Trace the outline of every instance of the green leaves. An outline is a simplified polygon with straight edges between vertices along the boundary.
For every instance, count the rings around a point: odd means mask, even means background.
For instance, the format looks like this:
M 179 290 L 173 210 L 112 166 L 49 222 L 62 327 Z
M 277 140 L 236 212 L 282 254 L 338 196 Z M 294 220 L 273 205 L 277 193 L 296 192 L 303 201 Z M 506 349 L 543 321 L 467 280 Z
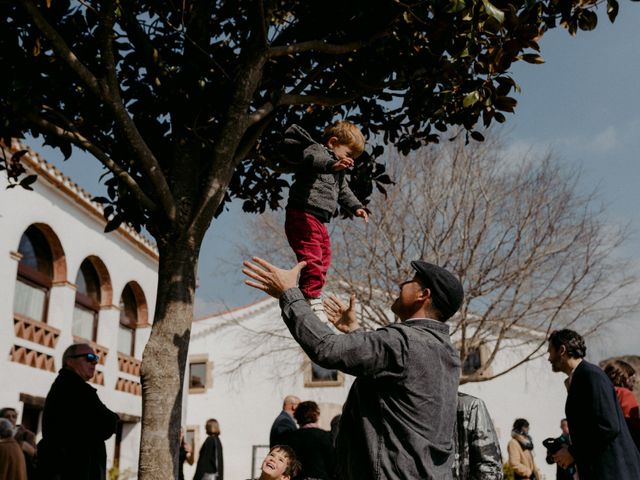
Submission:
M 480 99 L 480 95 L 478 91 L 477 90 L 467 94 L 464 98 L 463 103 L 463 107 L 469 107 L 473 105 L 479 101 Z
M 614 22 L 618 14 L 619 9 L 619 5 L 617 1 L 618 0 L 608 0 L 607 3 L 607 14 L 610 21 L 612 23 Z
M 597 20 L 597 15 L 594 11 L 585 9 L 581 10 L 578 16 L 578 25 L 581 30 L 586 31 L 590 31 L 596 28 L 598 19 Z
M 483 0 L 483 4 L 488 15 L 489 15 L 501 24 L 504 22 L 505 16 L 504 12 L 499 9 L 487 0 Z

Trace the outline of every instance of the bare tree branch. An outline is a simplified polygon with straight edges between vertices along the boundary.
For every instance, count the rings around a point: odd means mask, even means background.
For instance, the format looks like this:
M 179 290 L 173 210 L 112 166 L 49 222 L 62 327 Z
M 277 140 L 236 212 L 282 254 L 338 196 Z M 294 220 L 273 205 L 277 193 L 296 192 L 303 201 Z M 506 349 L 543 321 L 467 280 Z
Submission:
M 604 210 L 594 201 L 595 194 L 582 194 L 577 187 L 577 173 L 561 169 L 551 157 L 515 159 L 507 158 L 499 141 L 491 138 L 484 143 L 466 147 L 462 141 L 426 148 L 410 158 L 388 157 L 388 170 L 397 183 L 384 197 L 375 197 L 368 207 L 372 212 L 368 226 L 347 220 L 332 222 L 332 265 L 325 290 L 346 295 L 355 291 L 361 305 L 361 321 L 366 328 L 376 328 L 395 321 L 388 308 L 397 294 L 397 283 L 410 276 L 410 261 L 420 257 L 456 272 L 465 285 L 465 301 L 460 311 L 449 323 L 463 363 L 470 359 L 460 382 L 485 381 L 505 374 L 542 354 L 548 333 L 553 329 L 571 327 L 589 333 L 633 311 L 640 303 L 631 289 L 638 284 L 636 275 L 621 266 L 624 262 L 617 250 L 626 237 L 626 230 L 605 222 Z M 285 264 L 291 263 L 281 252 L 290 254 L 282 228 L 282 219 L 261 215 L 250 230 L 260 233 L 261 241 L 251 247 L 252 252 Z
M 174 220 L 176 213 L 175 203 L 167 182 L 155 157 L 145 142 L 130 116 L 124 107 L 117 84 L 113 54 L 113 10 L 108 7 L 107 14 L 102 18 L 101 31 L 104 42 L 102 46 L 102 53 L 105 59 L 108 81 L 105 83 L 96 78 L 71 50 L 60 34 L 49 24 L 31 0 L 25 0 L 22 4 L 36 26 L 47 38 L 58 55 L 63 58 L 72 70 L 78 77 L 94 94 L 99 100 L 103 101 L 110 107 L 115 119 L 140 161 L 143 168 L 148 175 L 156 190 L 157 196 L 168 219 Z
M 157 206 L 144 192 L 133 178 L 116 162 L 106 153 L 90 140 L 86 138 L 78 132 L 62 128 L 47 120 L 37 115 L 28 115 L 28 120 L 41 129 L 61 139 L 69 142 L 90 153 L 126 185 L 133 195 L 136 197 L 143 207 L 153 213 L 157 212 Z

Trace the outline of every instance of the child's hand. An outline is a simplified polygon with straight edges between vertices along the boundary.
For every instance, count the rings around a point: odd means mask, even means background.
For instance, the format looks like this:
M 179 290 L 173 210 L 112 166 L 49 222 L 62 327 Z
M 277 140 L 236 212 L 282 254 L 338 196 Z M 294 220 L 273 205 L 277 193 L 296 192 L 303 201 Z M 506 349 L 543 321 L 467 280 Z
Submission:
M 366 210 L 362 208 L 360 208 L 355 211 L 355 215 L 358 217 L 361 217 L 366 222 L 364 223 L 368 223 L 369 216 Z
M 354 165 L 354 160 L 349 157 L 345 157 L 338 159 L 338 160 L 332 167 L 333 171 L 337 172 L 345 169 L 350 168 Z

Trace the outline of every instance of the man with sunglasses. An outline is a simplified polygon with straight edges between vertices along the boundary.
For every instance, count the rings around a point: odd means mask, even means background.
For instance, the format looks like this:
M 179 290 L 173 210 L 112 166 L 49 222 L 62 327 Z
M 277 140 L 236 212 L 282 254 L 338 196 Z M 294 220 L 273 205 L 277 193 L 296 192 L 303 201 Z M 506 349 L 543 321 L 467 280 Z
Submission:
M 96 389 L 86 383 L 93 377 L 99 358 L 89 344 L 73 344 L 64 351 L 62 361 L 63 365 L 46 398 L 42 421 L 43 438 L 38 446 L 38 468 L 39 478 L 43 480 L 104 480 L 106 476 L 106 451 L 104 442 L 115 433 L 119 416 L 110 410 L 99 400 Z
M 325 310 L 329 319 L 344 335 L 336 334 L 314 314 L 304 296 L 296 287 L 297 275 L 305 265 L 303 261 L 290 270 L 280 269 L 255 256 L 253 262 L 245 261 L 243 272 L 250 277 L 245 283 L 279 299 L 283 318 L 293 337 L 313 361 L 322 367 L 334 369 L 356 376 L 343 409 L 336 444 L 336 477 L 346 480 L 381 480 L 452 479 L 453 437 L 460 366 L 459 357 L 450 340 L 448 327 L 445 322 L 459 310 L 463 300 L 463 288 L 458 279 L 444 268 L 422 261 L 410 263 L 415 273 L 412 278 L 400 284 L 400 292 L 391 309 L 400 321 L 374 331 L 360 330 L 353 295 L 348 307 L 334 297 L 325 302 Z

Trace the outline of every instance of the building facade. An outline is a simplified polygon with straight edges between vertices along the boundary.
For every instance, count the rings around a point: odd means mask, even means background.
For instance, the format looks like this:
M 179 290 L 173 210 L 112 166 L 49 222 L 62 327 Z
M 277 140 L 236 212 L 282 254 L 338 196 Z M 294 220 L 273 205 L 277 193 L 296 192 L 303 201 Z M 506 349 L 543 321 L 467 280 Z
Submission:
M 0 273 L 3 287 L 0 291 L 0 388 L 0 407 L 12 407 L 18 409 L 20 422 L 36 433 L 40 432 L 41 413 L 46 395 L 61 366 L 62 353 L 71 343 L 89 342 L 100 356 L 96 374 L 91 382 L 106 405 L 120 415 L 122 422 L 116 435 L 107 441 L 108 467 L 118 466 L 121 471 L 135 472 L 137 468 L 141 409 L 139 371 L 142 352 L 149 335 L 156 291 L 158 254 L 152 243 L 128 228 L 122 227 L 108 235 L 104 233 L 105 222 L 101 206 L 91 200 L 91 196 L 36 154 L 29 150 L 21 160 L 29 172 L 39 175 L 32 192 L 19 187 L 7 189 L 5 173 L 0 174 Z M 24 147 L 16 144 L 4 154 L 9 156 Z

